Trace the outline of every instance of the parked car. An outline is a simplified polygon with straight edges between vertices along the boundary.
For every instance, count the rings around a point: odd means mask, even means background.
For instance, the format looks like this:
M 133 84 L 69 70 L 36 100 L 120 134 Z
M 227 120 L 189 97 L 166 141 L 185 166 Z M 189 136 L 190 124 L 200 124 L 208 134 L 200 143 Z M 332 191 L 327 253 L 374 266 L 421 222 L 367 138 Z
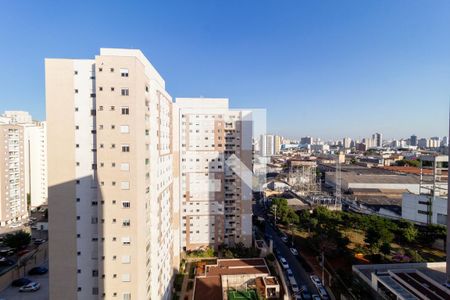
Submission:
M 46 240 L 44 239 L 37 239 L 35 240 L 34 241 L 34 245 L 40 245 L 46 242 Z
M 294 248 L 290 248 L 291 253 L 296 256 L 298 256 L 298 251 Z
M 328 295 L 325 288 L 322 286 L 317 286 L 317 289 L 321 298 L 322 299 L 324 300 L 329 299 Z
M 284 243 L 288 243 L 288 237 L 286 236 L 282 236 L 281 239 Z
M 313 294 L 312 296 L 312 300 L 321 300 L 320 296 L 316 294 Z
M 34 292 L 40 289 L 40 283 L 34 282 L 32 282 L 28 284 L 23 286 L 19 289 L 19 292 Z
M 42 275 L 47 273 L 48 271 L 48 269 L 44 267 L 35 267 L 33 268 L 28 271 L 28 275 Z
M 293 293 L 295 293 L 299 292 L 299 288 L 295 279 L 293 276 L 289 276 L 288 279 L 289 279 L 289 283 L 291 287 Z
M 0 255 L 3 256 L 10 256 L 14 254 L 14 249 L 10 248 L 7 248 L 0 250 Z
M 316 287 L 318 286 L 322 286 L 322 282 L 321 281 L 317 275 L 310 275 L 310 278 L 312 282 L 313 282 Z
M 293 276 L 293 273 L 291 269 L 289 267 L 287 270 L 286 268 L 286 274 L 289 276 L 287 277 L 292 276 Z
M 17 279 L 12 282 L 12 286 L 17 287 L 21 287 L 28 284 L 32 282 L 30 279 L 26 278 L 21 278 Z
M 0 266 L 10 266 L 14 265 L 15 262 L 12 260 L 5 257 L 0 257 Z
M 280 257 L 280 262 L 282 266 L 284 269 L 288 269 L 289 267 L 289 266 L 285 258 L 284 257 Z

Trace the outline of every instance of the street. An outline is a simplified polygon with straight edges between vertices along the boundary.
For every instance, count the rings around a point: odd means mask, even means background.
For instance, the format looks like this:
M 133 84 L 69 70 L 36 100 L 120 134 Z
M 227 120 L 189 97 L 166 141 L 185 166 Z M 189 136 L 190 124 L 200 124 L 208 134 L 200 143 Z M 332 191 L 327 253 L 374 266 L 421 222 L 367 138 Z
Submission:
M 310 274 L 306 272 L 300 263 L 296 256 L 291 253 L 289 248 L 281 239 L 276 231 L 266 222 L 265 225 L 265 234 L 272 236 L 273 244 L 274 248 L 278 249 L 283 257 L 287 260 L 290 268 L 291 269 L 299 287 L 303 285 L 307 286 L 308 290 L 311 294 L 318 293 L 314 285 L 311 281 L 309 277 Z
M 266 221 L 264 222 L 265 226 L 265 237 L 271 236 L 273 242 L 274 252 L 276 248 L 287 261 L 297 283 L 300 288 L 304 285 L 306 285 L 309 293 L 312 294 L 317 294 L 317 290 L 315 286 L 311 281 L 309 277 L 310 274 L 303 268 L 297 257 L 292 254 L 287 244 L 284 243 L 281 239 L 278 232 L 271 226 L 269 220 L 268 222 L 268 217 L 265 213 L 265 209 L 260 205 L 256 204 L 253 208 L 254 215 L 264 218 Z M 301 252 L 301 249 L 296 249 L 300 252 Z M 288 278 L 285 276 L 286 280 Z

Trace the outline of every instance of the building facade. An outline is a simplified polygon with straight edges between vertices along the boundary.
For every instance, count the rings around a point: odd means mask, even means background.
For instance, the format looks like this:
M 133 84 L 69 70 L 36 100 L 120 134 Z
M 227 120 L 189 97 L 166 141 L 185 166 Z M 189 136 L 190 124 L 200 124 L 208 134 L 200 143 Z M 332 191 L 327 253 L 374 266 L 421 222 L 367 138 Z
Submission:
M 252 180 L 252 128 L 251 113 L 248 111 L 228 109 L 228 99 L 184 98 L 176 98 L 179 119 L 180 161 L 181 182 L 180 186 L 181 204 L 181 245 L 184 250 L 192 250 L 207 247 L 217 247 L 223 244 L 231 246 L 241 243 L 248 247 L 252 242 L 252 210 L 251 206 L 252 192 L 251 184 Z
M 169 299 L 173 277 L 179 265 L 179 247 L 178 166 L 172 119 L 173 109 L 171 97 L 165 90 L 165 82 L 156 70 L 139 50 L 101 49 L 100 54 L 93 59 L 80 60 L 62 59 L 46 59 L 46 89 L 48 136 L 48 143 L 50 262 L 50 299 Z
M 28 216 L 27 201 L 25 187 L 25 170 L 24 157 L 25 153 L 24 144 L 24 130 L 22 126 L 15 124 L 0 123 L 0 161 L 2 166 L 0 168 L 0 226 L 5 226 L 20 221 Z
M 27 203 L 33 208 L 47 203 L 47 151 L 46 122 L 34 121 L 29 113 L 24 111 L 5 111 L 5 113 L 0 116 L 0 123 L 15 124 L 21 126 L 23 130 L 24 139 L 20 142 L 23 144 L 24 152 L 23 158 L 24 170 L 24 176 L 25 194 L 27 199 Z

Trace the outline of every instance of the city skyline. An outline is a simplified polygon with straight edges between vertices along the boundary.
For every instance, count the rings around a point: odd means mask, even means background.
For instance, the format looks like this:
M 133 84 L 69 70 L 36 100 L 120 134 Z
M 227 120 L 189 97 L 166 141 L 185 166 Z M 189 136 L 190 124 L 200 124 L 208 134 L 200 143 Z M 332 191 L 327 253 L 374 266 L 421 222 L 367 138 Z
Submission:
M 80 58 L 94 55 L 98 48 L 110 46 L 143 49 L 171 84 L 166 88 L 175 97 L 183 96 L 226 97 L 233 99 L 236 107 L 267 108 L 268 131 L 287 136 L 294 136 L 301 132 L 327 139 L 340 136 L 364 136 L 376 131 L 384 132 L 386 136 L 446 136 L 447 111 L 450 88 L 450 48 L 449 3 L 444 1 L 430 3 L 412 2 L 406 4 L 383 1 L 364 6 L 354 1 L 335 3 L 325 1 L 320 3 L 269 3 L 259 6 L 249 3 L 240 4 L 238 10 L 231 4 L 205 2 L 195 6 L 179 2 L 158 6 L 109 4 L 107 14 L 101 15 L 94 12 L 103 5 L 98 2 L 88 6 L 82 3 L 50 5 L 50 3 L 8 3 L 1 14 L 0 33 L 14 46 L 15 52 L 4 49 L 0 61 L 5 70 L 0 76 L 4 84 L 0 97 L 0 110 L 27 110 L 37 119 L 44 120 L 44 75 L 42 71 L 45 57 L 65 57 Z M 127 22 L 114 21 L 129 16 L 136 16 Z M 81 22 L 80 16 L 90 20 L 89 24 Z M 33 53 L 28 53 L 29 45 L 33 45 Z M 427 112 L 423 113 L 422 105 L 427 105 Z M 95 34 L 91 34 L 93 26 L 97 28 Z M 63 14 L 69 8 L 71 14 Z

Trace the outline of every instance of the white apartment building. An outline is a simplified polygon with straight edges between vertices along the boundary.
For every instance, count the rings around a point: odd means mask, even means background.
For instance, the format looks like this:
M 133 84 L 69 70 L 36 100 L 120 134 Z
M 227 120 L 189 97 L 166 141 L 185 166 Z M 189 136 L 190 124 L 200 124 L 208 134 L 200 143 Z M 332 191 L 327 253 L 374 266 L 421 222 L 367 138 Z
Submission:
M 24 132 L 23 127 L 15 124 L 0 123 L 0 161 L 1 165 L 0 170 L 0 226 L 4 226 L 26 218 L 28 215 L 25 186 L 24 143 Z
M 274 155 L 275 153 L 275 139 L 274 135 L 269 135 L 263 134 L 265 135 L 261 135 L 260 140 L 260 155 L 266 157 L 270 157 Z
M 95 59 L 46 59 L 46 93 L 48 136 L 48 161 L 50 257 L 50 299 L 116 299 L 121 300 L 144 299 L 170 299 L 172 278 L 179 265 L 179 220 L 178 153 L 177 139 L 172 122 L 173 107 L 170 95 L 166 92 L 164 80 L 139 50 L 111 49 L 102 49 Z
M 181 182 L 180 186 L 181 204 L 181 245 L 184 250 L 192 250 L 202 248 L 207 246 L 216 248 L 222 244 L 232 246 L 238 243 L 242 243 L 248 247 L 252 242 L 252 210 L 251 206 L 252 192 L 252 120 L 250 111 L 229 109 L 227 99 L 187 98 L 176 98 L 176 104 L 179 116 L 180 162 Z
M 25 195 L 30 198 L 30 207 L 36 207 L 47 203 L 47 149 L 46 124 L 45 122 L 33 121 L 32 117 L 28 112 L 22 111 L 6 111 L 0 118 L 0 122 L 11 124 L 15 124 L 23 127 L 24 137 L 22 142 L 24 147 L 24 155 L 23 159 L 24 167 L 24 173 Z

